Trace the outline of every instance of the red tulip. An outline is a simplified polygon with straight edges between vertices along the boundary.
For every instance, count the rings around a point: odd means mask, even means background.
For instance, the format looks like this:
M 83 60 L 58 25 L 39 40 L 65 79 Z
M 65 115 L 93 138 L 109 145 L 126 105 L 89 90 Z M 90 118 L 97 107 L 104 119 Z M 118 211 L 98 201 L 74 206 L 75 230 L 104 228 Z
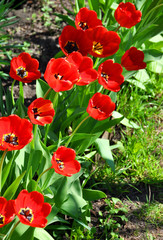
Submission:
M 32 227 L 38 227 L 43 228 L 46 226 L 47 222 L 47 221 L 46 217 L 50 214 L 51 210 L 51 205 L 48 203 L 44 203 L 44 196 L 40 193 L 36 191 L 33 191 L 29 193 L 27 190 L 22 190 L 15 201 L 15 212 L 19 219 L 22 224 L 28 225 Z
M 137 10 L 136 11 L 135 5 L 129 2 L 124 3 L 122 2 L 121 2 L 118 7 L 115 11 L 114 15 L 116 20 L 120 25 L 121 27 L 132 28 L 130 27 L 134 26 L 141 21 L 141 17 L 142 15 L 141 11 Z
M 44 77 L 46 81 L 53 90 L 57 92 L 64 91 L 66 91 L 72 89 L 74 84 L 78 81 L 80 76 L 79 75 L 78 71 L 75 65 L 68 62 L 66 59 L 62 58 L 57 58 L 59 59 L 51 59 L 48 64 L 45 72 Z
M 87 30 L 88 29 L 93 28 L 99 25 L 102 25 L 102 21 L 101 20 L 97 18 L 97 13 L 95 11 L 87 9 L 88 8 L 84 7 L 80 9 L 76 16 L 75 20 L 75 24 L 77 29 Z
M 122 56 L 121 61 L 121 65 L 126 68 L 125 69 L 129 71 L 142 69 L 146 68 L 146 64 L 147 63 L 143 62 L 144 58 L 144 53 L 136 48 L 135 47 L 131 47 L 130 49 L 126 51 L 124 55 Z
M 91 99 L 90 98 L 88 106 L 86 110 L 91 117 L 97 120 L 103 120 L 109 118 L 112 114 L 112 113 L 115 109 L 115 103 L 113 102 L 112 101 L 110 97 L 106 95 L 104 95 L 98 92 L 99 93 L 95 93 Z
M 76 66 L 79 72 L 80 76 L 79 80 L 76 83 L 76 85 L 80 85 L 80 86 L 89 84 L 89 83 L 94 81 L 96 80 L 98 75 L 97 71 L 93 69 L 93 62 L 91 58 L 86 56 L 82 56 L 82 54 L 78 52 L 74 52 L 70 54 L 67 59 L 68 61 Z
M 53 120 L 53 119 L 55 112 L 53 108 L 53 103 L 49 100 L 47 100 L 43 98 L 38 98 L 32 102 L 28 108 L 28 112 L 27 112 L 30 119 L 33 124 L 36 124 L 44 126 L 46 124 L 50 124 Z
M 15 215 L 14 204 L 14 200 L 11 200 L 7 201 L 4 197 L 0 197 L 0 228 L 9 223 L 14 219 Z
M 9 75 L 14 79 L 20 81 L 24 83 L 28 83 L 32 82 L 32 81 L 40 78 L 41 76 L 40 70 L 39 72 L 38 70 L 39 64 L 38 60 L 35 59 L 31 57 L 29 53 L 22 52 L 18 57 L 15 57 L 11 60 L 10 71 Z
M 85 32 L 83 30 L 77 29 L 72 26 L 68 26 L 70 25 L 66 26 L 65 26 L 59 38 L 59 44 L 62 50 L 65 55 L 68 55 L 74 51 L 82 52 L 80 53 L 84 56 L 86 56 L 90 50 L 91 46 L 91 42 L 89 40 L 86 36 Z
M 98 80 L 99 84 L 103 85 L 104 88 L 109 90 L 112 91 L 116 92 L 120 90 L 120 85 L 124 82 L 124 78 L 122 74 L 123 69 L 121 65 L 117 63 L 113 63 L 113 60 L 109 60 L 111 59 L 107 60 L 99 66 L 98 71 L 99 75 Z
M 89 40 L 90 39 L 92 47 L 89 53 L 90 54 L 95 57 L 99 57 L 103 58 L 114 54 L 118 51 L 121 40 L 119 36 L 116 32 L 112 31 L 108 31 L 107 29 L 102 26 L 98 26 L 96 27 L 85 32 Z
M 52 168 L 54 168 L 55 172 L 62 175 L 70 177 L 71 176 L 79 172 L 81 168 L 80 164 L 76 159 L 75 161 L 76 154 L 74 150 L 70 148 L 66 148 L 65 146 L 61 146 L 56 150 L 58 151 L 54 152 L 51 162 L 52 164 Z
M 3 151 L 7 149 L 8 151 L 17 150 L 21 149 L 26 145 L 32 140 L 33 136 L 32 132 L 33 126 L 27 119 L 21 119 L 19 116 L 15 115 L 11 115 L 7 117 L 0 117 L 0 150 L 4 150 Z

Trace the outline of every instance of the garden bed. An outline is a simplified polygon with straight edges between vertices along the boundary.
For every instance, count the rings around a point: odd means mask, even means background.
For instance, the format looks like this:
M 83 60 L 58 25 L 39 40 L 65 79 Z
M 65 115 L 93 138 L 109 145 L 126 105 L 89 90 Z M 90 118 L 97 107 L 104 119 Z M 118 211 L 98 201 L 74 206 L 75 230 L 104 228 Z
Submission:
M 138 184 L 130 184 L 129 179 L 127 176 L 121 187 L 119 182 L 113 181 L 113 183 L 108 190 L 106 186 L 102 189 L 102 184 L 99 190 L 103 190 L 107 194 L 107 198 L 110 199 L 113 197 L 121 200 L 121 202 L 117 202 L 114 206 L 109 207 L 103 199 L 96 201 L 92 203 L 91 218 L 90 227 L 94 227 L 97 231 L 93 239 L 105 239 L 105 237 L 101 237 L 105 227 L 104 221 L 108 216 L 108 223 L 111 216 L 114 219 L 121 225 L 113 230 L 119 232 L 119 236 L 127 240 L 133 240 L 154 239 L 161 240 L 163 237 L 163 220 L 161 215 L 156 216 L 149 207 L 152 200 L 155 200 L 155 205 L 160 209 L 160 214 L 163 213 L 162 205 L 163 201 L 163 188 L 161 187 L 161 183 L 155 182 L 154 184 L 141 182 L 140 180 Z M 48 13 L 48 19 L 44 16 L 46 12 L 41 9 L 41 5 L 40 1 L 28 1 L 16 9 L 12 10 L 9 14 L 9 16 L 17 16 L 18 22 L 6 28 L 6 32 L 11 36 L 9 44 L 19 44 L 24 45 L 22 50 L 29 52 L 33 58 L 38 59 L 40 64 L 39 68 L 42 74 L 42 79 L 48 62 L 60 49 L 58 42 L 58 39 L 65 24 L 64 22 L 56 22 L 53 12 L 62 13 L 67 13 L 62 7 L 59 0 L 58 0 L 53 3 L 48 6 L 52 9 Z M 26 107 L 36 98 L 35 93 L 36 89 L 34 81 L 32 83 L 24 85 L 24 94 Z M 113 130 L 109 136 L 109 140 L 115 143 L 121 140 L 123 134 L 129 130 L 119 124 L 114 132 Z M 129 220 L 118 218 L 116 218 L 116 210 L 110 217 L 109 214 L 110 209 L 117 209 L 125 206 L 127 210 L 126 212 L 119 212 L 120 217 L 124 216 Z M 17 99 L 19 94 L 19 85 L 17 82 L 14 87 L 14 98 Z M 10 89 L 12 79 L 3 82 L 3 86 Z M 69 239 L 60 231 L 58 237 L 55 239 Z M 2 70 L 7 73 L 9 72 L 9 66 L 5 66 Z M 14 50 L 15 56 L 22 51 L 18 49 Z M 67 9 L 72 7 L 65 0 Z M 156 126 L 156 132 L 160 133 L 161 129 Z M 45 27 L 47 21 L 50 21 L 50 25 Z M 143 212 L 148 210 L 149 217 Z M 132 130 L 128 133 L 132 135 Z M 156 124 L 158 120 L 156 117 Z

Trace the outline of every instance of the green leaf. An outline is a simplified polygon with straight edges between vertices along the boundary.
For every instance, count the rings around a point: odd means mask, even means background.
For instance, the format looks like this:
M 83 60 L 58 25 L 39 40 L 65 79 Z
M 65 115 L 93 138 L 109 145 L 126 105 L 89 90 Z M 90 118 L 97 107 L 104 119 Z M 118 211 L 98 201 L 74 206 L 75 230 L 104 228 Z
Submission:
M 161 59 L 163 55 L 163 53 L 162 52 L 155 49 L 145 49 L 147 50 L 143 50 L 145 56 L 144 61 L 145 62 L 153 61 L 160 60 L 161 60 Z
M 19 240 L 33 240 L 34 238 L 34 233 L 36 229 L 32 227 L 30 227 L 27 229 L 28 230 L 24 232 L 22 236 L 19 237 Z
M 137 80 L 133 79 L 128 79 L 125 81 L 129 82 L 134 85 L 144 90 L 146 90 L 146 88 L 144 84 Z
M 40 79 L 39 78 L 36 82 L 36 94 L 37 98 L 42 97 L 44 97 L 45 94 L 50 87 L 49 86 L 46 82 Z
M 60 208 L 66 197 L 67 197 L 68 185 L 67 177 L 63 176 L 62 177 L 61 181 L 60 179 L 60 184 L 55 195 L 55 203 L 58 208 Z
M 48 224 L 47 225 L 51 224 L 57 221 L 56 218 L 56 216 L 59 211 L 59 209 L 54 205 L 52 208 L 52 210 L 48 216 L 47 219 L 48 220 Z
M 4 168 L 3 171 L 2 178 L 2 182 L 1 187 L 2 185 L 2 188 L 5 183 L 9 174 L 11 166 L 12 166 L 13 159 L 17 157 L 15 156 L 18 156 L 19 152 L 18 150 L 15 155 L 13 154 L 11 158 Z
M 124 117 L 122 115 L 120 118 L 112 119 L 114 120 L 107 119 L 103 121 L 99 121 L 96 125 L 96 126 L 92 131 L 93 133 L 102 132 L 106 130 L 107 130 L 113 126 L 117 125 L 118 124 L 122 121 Z
M 25 225 L 20 222 L 15 229 L 11 238 L 11 240 L 17 240 L 21 238 L 21 235 L 22 237 L 25 233 L 26 232 L 31 228 L 30 226 L 26 225 Z M 18 221 L 18 217 L 16 217 L 17 219 Z M 28 240 L 27 237 L 26 240 Z
M 83 196 L 86 201 L 94 201 L 102 198 L 106 198 L 107 197 L 105 193 L 99 190 L 85 189 L 83 189 Z
M 74 27 L 75 27 L 74 19 L 73 21 L 68 15 L 64 15 L 59 13 L 54 12 L 56 13 L 53 14 L 57 16 L 66 22 L 70 25 Z
M 98 18 L 99 16 L 100 9 L 99 6 L 99 0 L 94 1 L 96 0 L 88 0 L 89 5 L 91 10 L 92 10 L 96 11 Z
M 105 139 L 102 139 L 98 138 L 97 140 L 96 138 L 95 145 L 97 149 L 97 150 L 101 156 L 111 168 L 113 172 L 115 172 L 115 168 L 114 161 L 110 147 L 109 140 Z
M 60 58 L 64 56 L 64 53 L 61 51 L 63 50 L 59 51 L 60 52 L 56 53 L 54 57 L 55 59 Z
M 24 176 L 26 172 L 25 170 L 20 176 L 16 178 L 16 179 L 7 189 L 3 195 L 3 197 L 4 197 L 8 200 L 12 199 L 19 186 L 20 183 Z
M 79 9 L 85 7 L 85 0 L 76 0 L 76 4 L 74 5 L 78 4 L 78 7 Z M 77 12 L 78 12 L 78 11 L 77 10 Z
M 45 229 L 41 228 L 36 228 L 34 233 L 34 237 L 39 240 L 54 240 L 54 239 Z
M 162 56 L 162 60 L 149 63 L 147 67 L 149 71 L 150 70 L 152 72 L 162 74 L 163 72 L 163 63 L 162 62 L 163 58 Z
M 87 204 L 85 200 L 77 194 L 75 193 L 69 193 L 67 196 L 67 200 L 62 204 L 61 209 L 70 216 L 74 218 L 78 218 L 77 219 L 82 216 L 82 212 L 85 212 L 84 206 L 88 205 Z
M 40 188 L 37 184 L 35 180 L 34 182 L 33 178 L 28 184 L 27 188 L 28 192 L 35 191 L 37 191 L 41 193 L 41 189 Z
M 135 123 L 131 121 L 126 118 L 122 118 L 124 119 L 121 121 L 121 124 L 125 125 L 125 126 L 133 128 L 138 129 L 141 127 L 139 126 Z M 114 111 L 112 115 L 114 118 L 119 118 L 123 116 L 123 115 L 118 112 Z

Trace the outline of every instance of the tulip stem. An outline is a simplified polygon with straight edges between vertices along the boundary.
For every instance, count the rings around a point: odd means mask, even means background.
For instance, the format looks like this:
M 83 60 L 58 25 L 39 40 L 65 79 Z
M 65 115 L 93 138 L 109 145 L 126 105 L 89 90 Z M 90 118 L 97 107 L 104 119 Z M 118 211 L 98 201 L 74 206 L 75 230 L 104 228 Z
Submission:
M 47 124 L 46 127 L 44 139 L 44 143 L 46 146 L 48 133 L 49 132 L 50 124 Z
M 3 153 L 0 163 L 0 196 L 1 194 L 1 187 L 2 175 L 2 171 L 4 160 L 8 150 L 6 149 Z
M 15 106 L 15 102 L 13 92 L 14 89 L 13 88 L 16 81 L 17 80 L 13 80 L 11 87 L 11 94 L 12 102 L 13 106 Z
M 49 168 L 43 171 L 39 176 L 36 182 L 36 188 L 37 186 L 39 181 L 43 174 L 50 170 L 51 168 L 50 166 Z
M 34 126 L 33 138 L 31 142 L 31 148 L 34 149 L 35 149 L 35 145 L 36 137 L 38 126 L 36 123 Z
M 10 240 L 13 233 L 15 229 L 18 225 L 20 222 L 19 220 L 18 223 L 17 221 L 11 230 L 7 238 L 7 239 L 4 240 Z
M 53 108 L 57 107 L 56 106 L 56 103 L 58 98 L 59 92 L 56 92 L 53 100 Z
M 45 94 L 43 98 L 46 99 L 46 98 L 52 89 L 53 88 L 49 88 Z
M 115 32 L 117 32 L 120 28 L 121 26 L 120 25 L 116 28 Z
M 19 82 L 19 98 L 21 99 L 21 103 L 24 104 L 24 96 L 23 87 L 23 83 L 21 82 Z
M 79 128 L 82 124 L 82 123 L 86 121 L 90 116 L 88 116 L 82 120 L 72 133 L 70 137 L 65 145 L 65 147 L 67 147 L 72 139 L 74 135 Z

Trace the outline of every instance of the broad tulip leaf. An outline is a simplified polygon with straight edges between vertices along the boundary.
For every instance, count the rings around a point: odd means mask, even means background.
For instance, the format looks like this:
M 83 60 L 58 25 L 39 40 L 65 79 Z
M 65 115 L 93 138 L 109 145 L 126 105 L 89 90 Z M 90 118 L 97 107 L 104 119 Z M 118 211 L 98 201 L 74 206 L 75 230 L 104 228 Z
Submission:
M 128 127 L 138 129 L 141 127 L 139 126 L 135 123 L 131 121 L 126 118 L 122 118 L 124 119 L 121 121 L 121 125 L 122 124 Z M 123 116 L 123 115 L 118 112 L 114 111 L 112 115 L 114 118 L 119 118 Z
M 155 49 L 145 49 L 147 50 L 143 50 L 145 58 L 144 56 L 144 62 L 154 61 L 158 60 L 162 60 L 161 59 L 163 55 L 163 53 L 162 52 Z M 163 44 L 162 45 L 163 47 Z
M 17 177 L 15 181 L 8 187 L 3 196 L 4 197 L 8 200 L 12 199 L 19 186 L 20 183 L 26 172 L 25 170 L 19 177 Z
M 86 201 L 94 201 L 102 198 L 106 198 L 107 197 L 105 193 L 101 191 L 97 190 L 87 189 L 83 189 L 83 196 Z
M 49 86 L 46 82 L 40 79 L 39 78 L 36 82 L 36 94 L 37 98 L 42 97 L 44 97 L 45 94 L 50 87 Z
M 79 219 L 77 218 L 81 217 L 83 211 L 85 211 L 84 206 L 88 205 L 87 204 L 85 200 L 81 197 L 75 193 L 73 192 L 74 193 L 69 193 L 67 197 L 67 200 L 62 204 L 61 209 L 70 216 L 74 218 L 75 218 Z
M 68 186 L 68 184 L 69 186 L 68 181 L 66 176 L 63 176 L 60 181 L 60 184 L 55 195 L 55 203 L 58 208 L 60 208 L 62 204 L 67 196 Z
M 109 140 L 105 139 L 102 139 L 98 138 L 97 140 L 96 138 L 95 145 L 98 151 L 101 156 L 111 168 L 113 172 L 115 172 L 115 168 L 114 161 L 110 147 Z
M 45 229 L 41 228 L 36 228 L 34 233 L 34 237 L 39 240 L 54 240 L 54 239 Z
M 34 239 L 34 235 L 35 229 L 36 228 L 30 227 L 27 229 L 28 230 L 24 232 L 23 235 L 22 234 L 19 238 L 19 240 L 33 240 Z
M 157 73 L 161 74 L 159 73 L 163 73 L 163 65 L 162 61 L 163 61 L 163 57 L 162 56 L 162 60 L 153 62 L 149 63 L 147 67 L 151 72 Z

